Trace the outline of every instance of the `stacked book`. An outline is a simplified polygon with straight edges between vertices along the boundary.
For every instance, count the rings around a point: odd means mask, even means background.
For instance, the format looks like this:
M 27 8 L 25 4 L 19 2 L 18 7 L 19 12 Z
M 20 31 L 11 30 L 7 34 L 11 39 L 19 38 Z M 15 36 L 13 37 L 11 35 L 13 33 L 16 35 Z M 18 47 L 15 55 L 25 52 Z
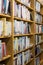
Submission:
M 35 60 L 35 65 L 40 65 L 40 58 L 38 56 Z
M 6 56 L 7 52 L 6 51 L 6 43 L 1 41 L 0 39 L 0 59 L 1 59 Z
M 25 5 L 30 7 L 31 2 L 30 1 L 30 0 L 25 1 L 27 0 L 20 0 L 24 5 L 25 3 Z
M 41 6 L 39 2 L 37 1 L 35 1 L 35 7 L 36 11 L 40 12 L 40 8 Z
M 25 65 L 28 61 L 29 63 L 29 61 L 31 58 L 31 54 L 30 50 L 27 50 L 27 51 L 17 54 L 16 57 L 13 62 L 13 65 Z
M 17 51 L 22 51 L 20 50 L 26 49 L 33 45 L 34 44 L 30 44 L 30 38 L 26 36 L 27 37 L 22 37 L 16 38 L 18 37 L 14 38 L 13 48 L 16 54 Z
M 37 47 L 36 45 L 35 51 L 35 55 L 40 54 L 41 50 L 40 45 L 38 45 Z
M 35 21 L 39 23 L 43 22 L 42 21 L 42 16 L 40 14 L 36 13 L 35 14 Z
M 4 35 L 6 36 L 11 35 L 11 21 L 6 21 L 5 24 L 5 34 Z
M 20 21 L 14 20 L 14 34 L 27 34 L 31 32 L 31 30 L 30 23 L 29 25 L 26 21 L 25 23 L 22 21 Z M 17 26 L 16 27 L 16 25 L 17 25 Z
M 35 24 L 35 27 L 36 33 L 42 33 L 42 25 Z
M 40 35 L 35 35 L 35 41 L 36 45 L 40 43 L 41 43 L 42 39 Z
M 13 12 L 14 16 L 18 17 L 29 20 L 33 20 L 32 14 L 33 13 L 24 6 L 20 4 L 16 4 L 18 3 L 14 1 L 14 14 Z M 24 1 L 25 0 L 23 0 L 23 1 Z
M 42 26 L 42 34 L 43 32 L 43 24 Z
M 0 0 L 0 13 L 6 14 L 10 14 L 10 0 Z
M 3 34 L 3 20 L 0 20 L 0 36 L 4 35 Z

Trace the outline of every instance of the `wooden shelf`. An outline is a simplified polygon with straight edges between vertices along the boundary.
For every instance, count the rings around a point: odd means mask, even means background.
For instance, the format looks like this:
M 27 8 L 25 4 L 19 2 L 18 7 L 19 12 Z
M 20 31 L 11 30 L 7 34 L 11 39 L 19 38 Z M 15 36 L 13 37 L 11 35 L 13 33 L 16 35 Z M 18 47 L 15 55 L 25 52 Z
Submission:
M 34 58 L 31 58 L 25 65 L 29 64 L 30 62 L 34 60 Z
M 28 7 L 28 5 L 26 5 L 20 1 L 19 0 L 15 0 L 17 3 L 23 5 L 31 11 L 35 11 L 34 10 L 32 7 Z
M 36 23 L 34 24 L 43 25 L 43 23 L 34 22 Z
M 27 36 L 31 36 L 35 34 L 32 33 L 30 34 L 16 34 L 12 36 L 17 37 Z
M 13 60 L 14 60 L 18 57 L 14 57 Z
M 35 33 L 35 35 L 42 35 L 43 33 Z
M 6 14 L 0 14 L 0 17 L 4 17 L 11 18 L 11 16 Z
M 43 14 L 42 13 L 35 10 L 35 12 L 43 16 Z
M 2 58 L 1 60 L 0 58 L 0 62 L 4 61 L 5 60 L 10 58 L 11 56 L 12 55 L 7 55 L 7 56 Z
M 36 57 L 41 56 L 39 55 L 43 52 L 42 51 L 35 56 Z
M 12 36 L 8 35 L 10 36 L 0 36 L 0 39 L 5 38 L 10 38 Z
M 30 46 L 29 48 L 21 50 L 22 51 L 19 51 L 13 55 L 16 55 L 23 52 L 27 51 L 28 49 L 32 49 L 34 45 Z
M 14 19 L 16 20 L 25 21 L 23 22 L 33 23 L 35 21 L 27 20 L 22 18 L 16 17 L 14 15 Z
M 37 42 L 39 43 L 35 45 L 35 46 L 43 44 L 43 39 L 41 42 Z
M 43 62 L 43 60 L 41 60 L 40 63 L 41 65 Z
M 36 33 L 37 30 L 35 29 L 35 26 L 37 23 L 38 25 L 43 25 L 43 8 L 40 8 L 40 12 L 37 11 L 35 10 L 35 3 L 34 0 L 30 0 L 30 7 L 27 5 L 25 3 L 21 2 L 21 0 L 10 0 L 10 7 L 9 8 L 10 10 L 9 11 L 10 11 L 11 15 L 8 15 L 8 14 L 0 14 L 0 20 L 2 20 L 3 21 L 4 20 L 4 22 L 3 22 L 3 30 L 2 33 L 3 33 L 3 36 L 0 36 L 0 39 L 2 41 L 2 43 L 5 42 L 3 45 L 6 44 L 6 50 L 7 50 L 7 53 L 11 55 L 8 55 L 2 58 L 2 59 L 0 59 L 0 63 L 2 63 L 3 62 L 4 63 L 5 62 L 5 65 L 13 65 L 13 60 L 15 60 L 16 58 L 18 58 L 17 54 L 23 53 L 22 52 L 25 52 L 25 51 L 30 50 L 30 53 L 32 53 L 32 58 L 29 59 L 29 61 L 25 64 L 24 65 L 34 65 L 34 61 L 35 61 L 35 59 L 39 56 L 40 59 L 42 59 L 40 62 L 40 64 L 42 64 L 43 65 L 43 58 L 42 55 L 43 55 L 43 41 L 40 42 L 40 43 L 37 44 L 37 45 L 35 45 L 35 41 L 37 41 L 35 40 L 35 35 L 39 35 L 40 38 L 43 40 L 43 32 L 41 31 L 41 33 L 38 32 L 38 33 Z M 26 25 L 31 31 L 30 33 L 27 33 L 27 34 L 16 34 L 14 33 L 14 29 L 16 29 L 14 28 L 14 20 L 23 21 L 24 22 L 24 24 L 23 24 L 23 28 L 25 27 L 25 22 L 28 22 L 30 26 L 30 28 L 29 28 L 29 26 L 27 26 L 27 23 Z M 20 42 L 22 39 L 21 37 L 25 37 L 26 36 L 26 39 L 23 38 L 23 41 L 25 43 L 24 40 L 26 40 L 26 44 L 27 42 L 30 42 L 30 44 L 31 46 L 27 48 L 24 49 L 23 50 L 21 49 L 21 51 L 18 51 L 16 52 L 16 50 L 13 49 L 13 43 L 14 43 L 14 40 L 17 40 L 18 41 L 19 40 Z M 29 14 L 28 9 L 30 11 L 30 18 L 31 20 L 27 20 L 27 18 L 26 19 L 20 18 L 20 17 L 13 16 L 16 14 L 16 15 L 20 15 L 17 10 L 19 10 L 20 13 L 20 9 L 18 8 L 19 6 L 17 6 L 17 9 L 14 10 L 13 8 L 14 8 L 14 1 L 16 1 L 16 3 L 15 4 L 17 3 L 17 5 L 20 4 L 21 6 L 25 6 L 27 10 L 26 10 L 26 14 L 25 14 L 25 11 L 24 11 L 24 15 L 26 15 L 27 14 L 27 17 L 28 17 L 28 14 Z M 6 30 L 7 33 L 6 28 L 5 27 L 8 26 L 5 24 L 4 23 L 6 23 L 6 21 L 11 22 L 11 32 L 13 34 L 6 36 L 4 34 Z M 37 21 L 35 21 L 35 13 L 40 14 L 42 16 L 42 21 L 40 21 L 39 23 Z M 40 45 L 41 48 L 41 52 L 39 54 L 35 55 L 35 48 L 37 46 Z M 41 5 L 41 7 L 43 7 L 43 5 L 38 0 L 35 1 L 38 1 L 40 4 Z M 21 12 L 21 17 L 23 13 Z M 18 39 L 18 40 L 16 38 L 19 38 L 20 37 L 20 39 Z M 25 10 L 25 8 L 24 9 L 22 8 L 23 10 Z M 19 24 L 18 24 L 18 27 L 19 27 Z M 28 38 L 30 41 L 28 41 Z M 5 38 L 7 38 L 6 40 Z M 31 45 L 31 43 L 33 44 Z M 16 4 L 15 7 L 16 7 Z M 17 12 L 15 13 L 15 12 Z M 2 25 L 0 24 L 0 25 Z M 9 43 L 11 43 L 9 44 Z M 14 47 L 16 46 L 16 45 Z M 16 11 L 15 10 L 16 10 Z M 14 12 L 15 11 L 15 12 Z M 17 25 L 16 25 L 17 26 Z M 8 29 L 8 28 L 7 28 Z M 20 28 L 21 29 L 21 28 Z M 26 29 L 26 28 L 25 28 Z M 31 29 L 30 28 L 31 28 Z M 41 37 L 40 37 L 41 36 Z M 16 42 L 15 42 L 16 43 Z M 3 48 L 4 49 L 4 48 Z M 27 53 L 26 53 L 27 54 Z M 21 54 L 22 55 L 22 54 Z M 34 56 L 33 55 L 34 55 Z M 30 63 L 30 64 L 29 64 Z
M 4 36 L 4 38 L 8 38 L 12 36 L 13 35 L 7 35 L 9 36 Z

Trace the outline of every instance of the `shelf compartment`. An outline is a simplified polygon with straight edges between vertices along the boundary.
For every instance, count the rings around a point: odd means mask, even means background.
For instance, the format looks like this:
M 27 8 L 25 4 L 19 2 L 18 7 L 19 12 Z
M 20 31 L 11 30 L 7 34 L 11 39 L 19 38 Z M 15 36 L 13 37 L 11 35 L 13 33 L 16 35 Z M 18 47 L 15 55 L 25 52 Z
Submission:
M 15 0 L 17 3 L 23 5 L 27 8 L 32 11 L 33 11 L 35 10 L 31 7 L 28 7 L 28 5 L 26 5 L 20 1 L 19 0 Z
M 4 61 L 5 60 L 10 58 L 11 56 L 12 55 L 7 55 L 7 56 L 2 58 L 1 60 L 0 58 L 0 62 Z
M 14 55 L 16 55 L 23 52 L 27 51 L 28 49 L 32 49 L 34 45 L 30 46 L 29 48 L 25 49 L 22 50 L 17 52 L 18 53 L 14 53 Z

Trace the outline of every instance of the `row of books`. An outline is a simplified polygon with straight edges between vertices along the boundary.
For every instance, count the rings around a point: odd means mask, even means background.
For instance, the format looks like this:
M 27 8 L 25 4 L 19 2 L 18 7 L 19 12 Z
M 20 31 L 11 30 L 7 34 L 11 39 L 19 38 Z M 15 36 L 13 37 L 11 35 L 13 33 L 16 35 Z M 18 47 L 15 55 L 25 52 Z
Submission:
M 40 65 L 40 58 L 38 56 L 35 60 L 35 65 Z
M 35 32 L 38 33 L 42 33 L 42 25 L 35 24 Z
M 26 34 L 31 33 L 31 27 L 29 23 L 25 22 L 25 23 L 22 21 L 20 21 L 14 20 L 14 34 Z M 6 30 L 4 32 L 6 33 L 4 35 L 11 35 L 11 22 L 10 21 L 6 21 L 5 24 L 5 29 L 2 27 L 4 27 L 3 20 L 0 20 L 0 36 L 2 36 L 3 34 L 3 30 Z M 40 33 L 43 32 L 43 26 L 41 25 L 37 25 L 36 23 L 35 27 L 36 33 Z M 16 25 L 17 25 L 17 26 L 16 27 Z
M 24 6 L 20 4 L 16 4 L 18 3 L 14 1 L 14 16 L 22 18 L 28 20 L 33 20 L 32 13 L 31 11 L 30 11 Z
M 40 4 L 38 1 L 35 1 L 35 7 L 36 11 L 40 12 L 41 5 Z
M 29 63 L 29 61 L 32 57 L 31 58 L 32 52 L 31 54 L 30 50 L 28 50 L 26 51 L 16 55 L 16 57 L 13 62 L 13 65 L 25 65 L 28 61 Z
M 15 53 L 19 51 L 23 51 L 21 50 L 26 49 L 32 46 L 34 44 L 30 44 L 30 38 L 26 36 L 27 37 L 22 37 L 16 38 L 18 37 L 14 38 L 14 41 L 13 46 Z
M 29 24 L 26 22 L 14 20 L 14 33 L 17 34 L 26 34 L 31 32 L 31 29 L 30 24 Z M 17 26 L 16 27 L 16 25 L 17 25 Z
M 42 34 L 43 32 L 43 24 L 42 26 Z
M 1 59 L 6 56 L 7 53 L 6 49 L 6 45 L 4 41 L 3 43 L 0 39 L 0 59 Z
M 11 21 L 6 21 L 5 24 L 5 36 L 10 35 L 11 35 L 11 30 L 12 24 L 11 26 Z
M 36 45 L 40 43 L 41 43 L 42 39 L 40 35 L 35 35 L 35 41 Z
M 30 0 L 25 1 L 27 0 L 18 0 L 27 6 L 31 7 L 30 6 L 31 2 Z
M 36 13 L 35 14 L 35 21 L 39 23 L 43 22 L 42 21 L 42 16 L 40 14 Z
M 0 0 L 0 13 L 6 14 L 10 14 L 10 0 Z
M 38 46 L 35 47 L 35 55 L 39 54 L 41 52 L 41 48 L 39 44 Z
M 4 21 L 3 20 L 0 20 L 0 36 L 2 36 L 3 35 L 3 32 L 6 37 L 6 35 L 11 35 L 11 22 L 10 21 L 7 21 L 4 23 Z M 4 24 L 5 24 L 5 29 L 4 29 Z M 4 32 L 5 32 L 5 33 Z

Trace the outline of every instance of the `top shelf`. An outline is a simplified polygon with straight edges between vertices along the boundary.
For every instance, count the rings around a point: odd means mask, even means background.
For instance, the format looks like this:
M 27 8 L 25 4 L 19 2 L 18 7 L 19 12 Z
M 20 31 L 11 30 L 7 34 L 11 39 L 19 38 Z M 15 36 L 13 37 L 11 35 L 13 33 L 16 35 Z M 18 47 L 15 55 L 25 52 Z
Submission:
M 28 7 L 28 5 L 26 5 L 20 1 L 19 0 L 15 0 L 17 3 L 23 5 L 31 11 L 35 11 L 34 10 L 32 7 Z

